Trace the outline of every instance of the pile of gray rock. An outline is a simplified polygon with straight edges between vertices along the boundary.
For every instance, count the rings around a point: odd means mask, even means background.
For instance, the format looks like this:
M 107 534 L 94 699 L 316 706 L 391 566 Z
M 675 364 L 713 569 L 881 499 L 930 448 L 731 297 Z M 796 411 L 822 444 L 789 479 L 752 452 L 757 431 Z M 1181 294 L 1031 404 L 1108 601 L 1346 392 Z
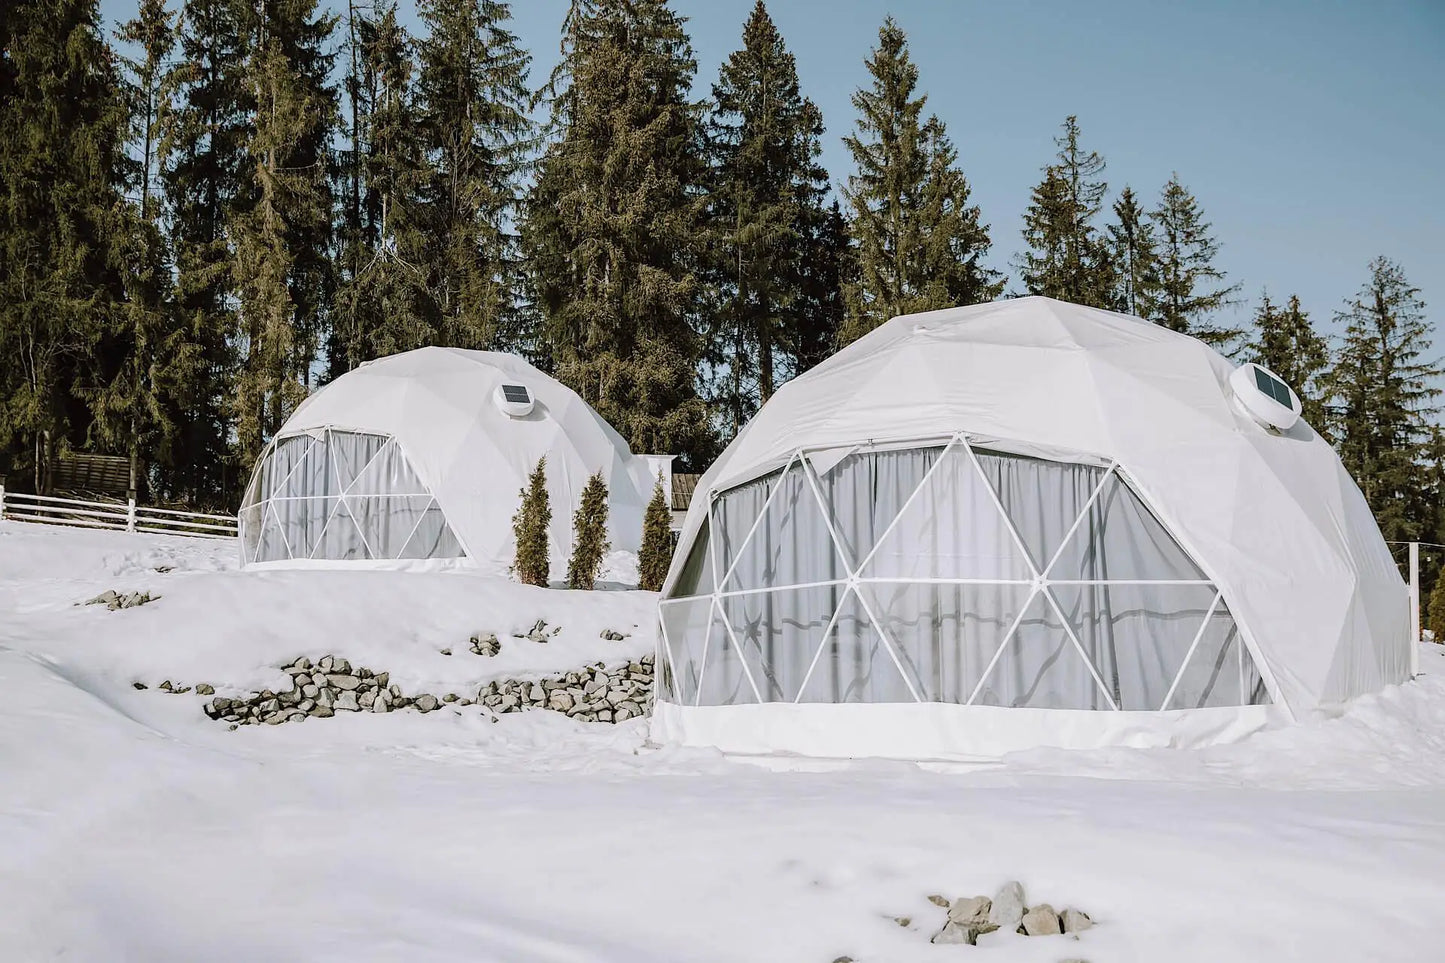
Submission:
M 583 721 L 620 722 L 643 715 L 652 700 L 654 669 L 654 656 L 645 654 L 639 661 L 610 665 L 600 662 L 581 670 L 536 681 L 509 680 L 491 683 L 478 692 L 478 702 L 500 713 L 542 708 L 561 712 Z
M 154 596 L 148 591 L 139 591 L 127 593 L 119 593 L 114 590 L 106 590 L 98 595 L 85 601 L 84 605 L 92 605 L 103 604 L 111 611 L 136 607 L 158 600 L 161 596 Z
M 501 647 L 501 642 L 494 633 L 479 633 L 470 637 L 470 649 L 473 654 L 485 657 L 494 657 L 500 653 Z
M 432 695 L 406 696 L 397 685 L 390 683 L 388 672 L 375 672 L 365 667 L 352 667 L 346 658 L 328 655 L 314 663 L 304 656 L 281 668 L 291 677 L 291 687 L 280 692 L 265 689 L 240 700 L 218 696 L 204 707 L 208 716 L 231 723 L 233 727 L 250 724 L 278 724 L 313 717 L 329 717 L 340 711 L 386 712 L 411 706 L 422 713 L 440 708 L 441 700 Z
M 1004 884 L 992 899 L 985 896 L 963 897 L 951 901 L 941 896 L 930 896 L 929 900 L 948 909 L 945 925 L 932 937 L 932 943 L 976 945 L 979 936 L 999 930 L 1030 936 L 1076 934 L 1093 926 L 1091 918 L 1081 910 L 1069 907 L 1060 912 L 1047 903 L 1026 906 L 1023 885 L 1015 880 Z
M 406 695 L 390 678 L 389 672 L 375 672 L 365 667 L 354 667 L 343 657 L 328 655 L 314 662 L 303 656 L 281 668 L 291 677 L 291 686 L 283 691 L 262 690 L 241 698 L 217 696 L 204 706 L 208 717 L 231 724 L 232 730 L 243 725 L 278 724 L 316 717 L 329 717 L 344 711 L 381 713 L 410 708 L 426 714 L 450 703 L 459 706 L 482 705 L 497 713 L 536 709 L 559 711 L 582 721 L 615 723 L 643 715 L 652 697 L 653 656 L 648 655 L 636 662 L 607 665 L 603 663 L 536 681 L 510 680 L 490 683 L 479 690 L 475 699 L 461 697 L 455 693 Z M 196 685 L 196 692 L 215 693 L 211 685 Z M 173 686 L 166 691 L 187 691 Z

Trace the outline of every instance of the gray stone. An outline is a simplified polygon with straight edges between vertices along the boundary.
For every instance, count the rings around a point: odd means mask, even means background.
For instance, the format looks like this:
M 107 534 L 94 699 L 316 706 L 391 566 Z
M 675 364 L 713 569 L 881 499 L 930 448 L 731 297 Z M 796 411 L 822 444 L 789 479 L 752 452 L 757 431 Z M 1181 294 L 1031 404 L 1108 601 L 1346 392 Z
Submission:
M 1060 922 L 1065 933 L 1076 933 L 1090 928 L 1095 925 L 1091 918 L 1085 912 L 1069 906 L 1060 915 Z
M 267 714 L 264 718 L 265 723 L 271 725 L 277 725 L 286 721 L 288 717 L 287 713 L 278 711 Z
M 1019 925 L 1025 910 L 1024 889 L 1019 881 L 1010 881 L 1002 886 L 993 899 L 989 915 L 989 921 L 1008 932 L 1015 930 Z
M 327 675 L 318 672 L 311 675 L 311 683 L 320 688 L 325 688 L 329 683 Z
M 369 668 L 361 667 L 356 670 L 355 674 L 364 680 L 372 678 L 373 674 Z
M 393 699 L 402 697 L 402 691 L 399 685 L 389 685 L 389 691 Z
M 357 676 L 348 674 L 329 674 L 327 678 L 330 686 L 343 690 L 354 690 L 358 688 L 361 681 Z
M 309 713 L 316 705 L 315 701 L 311 699 L 304 699 L 295 707 L 304 712 Z
M 387 688 L 389 684 L 389 672 L 376 673 L 374 677 L 376 679 L 377 685 L 383 688 Z
M 548 704 L 548 708 L 558 711 L 566 712 L 574 709 L 574 700 L 571 694 L 565 691 L 560 690 L 552 692 Z
M 450 648 L 443 648 L 439 650 L 441 655 L 447 656 L 451 656 L 452 652 Z
M 957 944 L 976 945 L 976 936 L 969 926 L 951 921 L 945 923 L 942 929 L 931 938 L 930 942 L 936 944 Z
M 145 690 L 149 687 L 143 683 L 135 680 L 132 684 L 134 689 L 139 690 Z
M 322 658 L 318 664 L 319 669 L 324 673 L 331 671 L 334 663 L 332 657 L 328 655 Z
M 597 711 L 596 717 L 599 722 L 609 723 L 613 721 L 613 712 L 609 709 L 602 709 Z
M 359 707 L 357 700 L 357 694 L 353 691 L 341 691 L 336 697 L 334 705 L 334 709 L 338 711 L 357 711 Z
M 98 604 L 108 604 L 118 599 L 118 594 L 113 590 L 108 589 L 83 603 L 87 605 Z
M 376 700 L 375 690 L 368 690 L 360 693 L 357 700 L 358 704 L 361 709 L 370 709 Z
M 350 674 L 351 670 L 351 666 L 347 660 L 343 658 L 333 658 L 332 667 L 330 671 L 340 674 Z
M 297 687 L 303 687 L 313 682 L 312 677 L 308 672 L 302 671 L 293 675 L 293 685 Z
M 976 896 L 968 898 L 959 898 L 950 905 L 948 913 L 948 920 L 956 922 L 964 922 L 976 919 L 987 919 L 993 902 L 987 896 Z
M 442 700 L 443 702 L 450 703 L 458 701 L 459 697 L 454 693 L 447 693 Z
M 311 666 L 309 658 L 302 656 L 297 659 L 294 663 L 295 666 L 304 670 L 309 670 Z
M 626 634 L 609 629 L 604 629 L 600 634 L 600 638 L 610 641 L 621 641 L 628 637 Z
M 414 700 L 414 704 L 417 709 L 423 713 L 432 711 L 439 708 L 439 703 L 435 696 L 430 694 L 424 694 L 419 696 Z
M 330 717 L 334 715 L 333 709 L 328 706 L 319 704 L 309 711 L 309 714 L 316 717 Z
M 371 705 L 371 711 L 375 713 L 384 713 L 390 711 L 390 704 L 388 699 L 380 697 L 376 697 Z M 380 691 L 385 695 L 385 690 Z
M 627 712 L 630 717 L 641 716 L 643 713 L 641 708 L 633 701 L 623 701 L 617 705 L 616 712 Z
M 170 680 L 166 679 L 157 687 L 161 690 L 169 692 L 173 690 L 173 685 Z
M 1024 933 L 1029 936 L 1052 935 L 1058 935 L 1062 932 L 1059 917 L 1049 904 L 1040 904 L 1029 909 L 1022 917 L 1021 925 Z
M 307 684 L 302 687 L 302 693 L 305 698 L 311 699 L 315 699 L 319 692 L 318 686 L 314 684 Z
M 315 698 L 318 704 L 329 708 L 335 705 L 337 697 L 336 690 L 329 688 L 321 688 Z
M 198 683 L 195 688 L 196 693 L 199 695 L 214 695 L 215 691 L 214 687 L 207 683 Z

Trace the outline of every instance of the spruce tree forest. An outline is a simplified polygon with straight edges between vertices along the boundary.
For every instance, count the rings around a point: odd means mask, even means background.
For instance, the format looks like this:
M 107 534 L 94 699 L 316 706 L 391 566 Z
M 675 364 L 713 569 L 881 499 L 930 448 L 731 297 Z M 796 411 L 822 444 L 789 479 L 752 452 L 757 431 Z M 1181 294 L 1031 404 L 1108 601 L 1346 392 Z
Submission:
M 517 352 L 570 386 L 615 426 L 636 452 L 678 453 L 683 469 L 701 470 L 781 384 L 895 315 L 1033 293 L 1121 311 L 1203 338 L 1238 360 L 1255 360 L 1281 374 L 1305 400 L 1307 421 L 1330 438 L 1370 501 L 1387 539 L 1445 541 L 1445 436 L 1435 420 L 1441 375 L 1421 294 L 1387 255 L 1360 266 L 1358 294 L 1343 305 L 1305 305 L 1287 293 L 1259 295 L 1246 330 L 1222 320 L 1247 297 L 1216 265 L 1220 241 L 1182 175 L 1162 170 L 1158 185 L 1109 185 L 1105 159 L 1076 116 L 1059 117 L 1055 154 L 1028 161 L 1041 169 L 1021 224 L 986 224 L 949 132 L 935 114 L 900 24 L 885 19 L 865 57 L 870 82 L 852 94 L 853 116 L 826 118 L 844 137 L 853 168 L 829 172 L 819 164 L 826 119 L 800 86 L 790 47 L 759 0 L 716 77 L 699 77 L 685 21 L 666 0 L 573 0 L 562 28 L 558 68 L 535 77 L 501 0 L 416 0 L 417 35 L 403 28 L 395 0 L 138 0 L 132 18 L 108 34 L 94 0 L 9 0 L 0 13 L 0 468 L 9 487 L 47 492 L 56 459 L 78 451 L 127 456 L 143 498 L 158 504 L 234 512 L 256 456 L 306 394 L 369 359 L 430 344 Z M 1010 254 L 1008 276 L 984 266 L 993 247 Z M 1344 336 L 1326 337 L 1316 318 L 1331 317 Z

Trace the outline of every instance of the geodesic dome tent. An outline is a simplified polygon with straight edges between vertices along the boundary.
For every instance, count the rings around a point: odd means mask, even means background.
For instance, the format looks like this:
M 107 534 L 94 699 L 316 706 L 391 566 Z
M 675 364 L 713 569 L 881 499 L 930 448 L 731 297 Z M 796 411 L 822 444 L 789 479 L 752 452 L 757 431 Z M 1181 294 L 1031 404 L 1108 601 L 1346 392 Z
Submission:
M 777 392 L 699 482 L 660 603 L 662 679 L 653 716 L 654 738 L 752 753 L 959 759 L 1031 746 L 1186 745 L 1233 739 L 1268 724 L 1408 677 L 1408 594 L 1364 500 L 1329 445 L 1298 418 L 1299 398 L 1263 368 L 1237 367 L 1195 339 L 1123 315 L 1032 297 L 895 318 Z
M 429 346 L 369 362 L 335 380 L 302 403 L 259 458 L 239 516 L 244 564 L 356 566 L 399 568 L 463 564 L 502 572 L 514 557 L 512 520 L 529 473 L 544 455 L 551 510 L 550 547 L 553 569 L 565 567 L 572 548 L 572 517 L 588 478 L 600 470 L 608 486 L 609 536 L 613 549 L 637 550 L 642 513 L 653 486 L 646 463 L 632 455 L 623 439 L 574 392 L 514 355 Z

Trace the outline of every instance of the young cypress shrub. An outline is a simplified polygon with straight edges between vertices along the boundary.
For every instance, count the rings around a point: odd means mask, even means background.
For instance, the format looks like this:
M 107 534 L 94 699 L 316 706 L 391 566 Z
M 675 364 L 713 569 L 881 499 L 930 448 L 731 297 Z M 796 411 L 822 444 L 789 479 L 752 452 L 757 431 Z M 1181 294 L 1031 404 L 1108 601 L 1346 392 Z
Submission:
M 550 566 L 547 534 L 551 516 L 548 493 L 546 489 L 545 455 L 530 475 L 527 486 L 520 491 L 521 504 L 513 519 L 513 528 L 517 551 L 512 571 L 521 582 L 546 588 L 549 583 Z
M 665 580 L 672 556 L 671 517 L 659 476 L 644 516 L 642 544 L 639 555 L 639 588 L 645 591 L 660 591 Z
M 1433 634 L 1434 641 L 1438 643 L 1445 643 L 1445 569 L 1437 578 L 1428 600 L 1428 621 L 1426 626 Z
M 568 568 L 567 578 L 569 588 L 589 590 L 593 589 L 601 568 L 603 558 L 610 547 L 606 532 L 608 509 L 606 484 L 600 471 L 591 477 L 582 492 L 580 505 L 574 516 L 574 545 Z

